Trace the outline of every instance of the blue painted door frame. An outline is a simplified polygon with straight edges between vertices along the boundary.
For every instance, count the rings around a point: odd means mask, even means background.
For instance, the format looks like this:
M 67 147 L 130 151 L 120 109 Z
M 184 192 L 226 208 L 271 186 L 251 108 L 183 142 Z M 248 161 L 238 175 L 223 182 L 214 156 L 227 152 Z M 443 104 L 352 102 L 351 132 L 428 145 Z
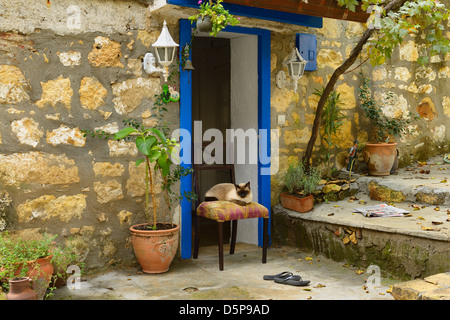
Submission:
M 266 129 L 268 134 L 264 145 L 260 145 L 260 148 L 265 148 L 269 156 L 271 148 L 270 141 L 270 112 L 271 86 L 270 82 L 271 72 L 271 33 L 267 30 L 253 28 L 235 27 L 228 26 L 223 31 L 246 34 L 258 36 L 258 129 Z M 180 70 L 180 129 L 185 129 L 192 134 L 192 72 Z M 181 258 L 186 259 L 191 258 L 192 244 L 192 208 L 191 203 L 184 198 L 181 204 Z M 270 170 L 270 163 L 261 163 L 259 160 L 258 171 L 258 202 L 266 207 L 271 211 L 271 175 L 261 175 L 262 169 Z M 180 20 L 179 29 L 179 37 L 180 49 L 191 42 L 191 30 L 192 26 L 189 20 Z M 180 192 L 189 191 L 193 191 L 192 177 L 188 176 L 181 180 Z M 258 226 L 258 244 L 262 247 L 262 242 L 263 226 L 262 219 L 259 219 Z M 192 168 L 191 164 L 182 163 L 181 165 L 187 168 Z M 269 219 L 269 236 L 271 233 Z

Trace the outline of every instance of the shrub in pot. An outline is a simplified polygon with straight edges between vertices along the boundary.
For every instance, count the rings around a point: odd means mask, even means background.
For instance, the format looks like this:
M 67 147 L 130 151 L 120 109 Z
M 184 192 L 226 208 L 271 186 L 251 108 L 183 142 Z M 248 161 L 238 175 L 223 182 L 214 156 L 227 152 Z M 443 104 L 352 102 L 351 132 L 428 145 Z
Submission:
M 135 120 L 124 120 L 125 128 L 112 135 L 101 131 L 93 132 L 84 129 L 83 133 L 104 138 L 112 138 L 116 140 L 134 140 L 137 149 L 144 158 L 136 160 L 136 166 L 145 163 L 145 210 L 146 222 L 139 224 L 130 227 L 132 245 L 138 261 L 144 273 L 162 273 L 168 271 L 178 249 L 180 226 L 173 222 L 173 205 L 185 197 L 189 200 L 197 198 L 193 192 L 186 192 L 182 195 L 171 189 L 177 181 L 191 173 L 193 169 L 187 169 L 174 164 L 173 160 L 179 147 L 175 139 L 166 138 L 164 131 L 168 127 L 160 123 L 159 127 L 148 128 Z M 162 210 L 163 221 L 158 221 L 158 212 L 156 182 L 158 174 L 162 180 L 162 190 L 166 206 Z M 154 109 L 161 121 L 161 111 L 167 110 L 163 105 L 161 95 L 157 96 Z
M 172 208 L 174 201 L 178 201 L 185 197 L 189 199 L 196 197 L 191 193 L 187 193 L 180 195 L 172 191 L 173 184 L 181 178 L 191 173 L 191 170 L 188 170 L 178 165 L 172 170 L 174 152 L 180 145 L 173 139 L 167 139 L 163 132 L 156 128 L 146 128 L 140 124 L 134 122 L 132 126 L 127 127 L 118 132 L 114 135 L 114 139 L 119 140 L 134 134 L 137 149 L 141 152 L 145 159 L 136 160 L 136 166 L 143 162 L 145 163 L 145 184 L 146 188 L 145 197 L 145 206 L 147 223 L 135 225 L 130 228 L 132 239 L 133 247 L 138 260 L 142 268 L 145 273 L 162 273 L 168 271 L 177 251 L 178 245 L 180 226 L 173 223 Z M 165 222 L 157 222 L 157 207 L 156 203 L 157 193 L 155 189 L 156 174 L 160 174 L 163 182 L 162 187 L 166 204 L 166 211 L 164 215 Z M 152 216 L 150 212 L 150 195 L 152 200 Z M 167 221 L 167 217 L 171 218 Z
M 239 19 L 230 14 L 229 11 L 224 8 L 222 4 L 223 0 L 201 0 L 197 2 L 200 6 L 200 7 L 197 13 L 189 18 L 192 23 L 197 22 L 196 26 L 196 30 L 203 32 L 209 32 L 211 36 L 216 37 L 218 33 L 228 25 L 234 26 L 239 24 Z
M 389 175 L 397 156 L 397 144 L 394 140 L 395 137 L 401 137 L 402 135 L 411 133 L 413 130 L 407 126 L 419 117 L 409 113 L 407 117 L 401 118 L 390 118 L 384 114 L 380 105 L 373 99 L 370 88 L 368 78 L 364 78 L 363 86 L 359 89 L 359 98 L 362 108 L 365 113 L 366 117 L 370 120 L 372 128 L 372 141 L 365 144 L 363 155 L 368 167 L 370 175 L 381 176 Z M 388 95 L 388 99 L 392 99 L 392 95 Z
M 314 202 L 313 192 L 321 179 L 321 173 L 318 168 L 311 166 L 309 171 L 305 171 L 305 168 L 302 162 L 291 163 L 283 178 L 284 185 L 287 191 L 280 194 L 280 198 L 282 206 L 288 209 L 300 212 L 306 212 L 312 210 Z
M 18 235 L 5 231 L 0 233 L 0 281 L 4 290 L 9 290 L 9 284 L 11 280 L 22 278 L 29 278 L 32 284 L 32 288 L 36 293 L 39 299 L 51 297 L 54 287 L 49 287 L 51 280 L 57 277 L 63 277 L 68 264 L 74 263 L 77 259 L 71 247 L 57 245 L 55 241 L 56 235 L 44 234 L 35 239 L 26 239 Z M 49 288 L 50 292 L 46 293 Z

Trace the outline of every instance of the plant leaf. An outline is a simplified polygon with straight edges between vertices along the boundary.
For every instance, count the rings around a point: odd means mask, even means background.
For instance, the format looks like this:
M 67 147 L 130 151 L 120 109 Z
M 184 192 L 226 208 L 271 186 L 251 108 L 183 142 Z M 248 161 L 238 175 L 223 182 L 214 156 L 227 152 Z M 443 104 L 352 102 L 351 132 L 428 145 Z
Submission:
M 151 149 L 156 142 L 156 138 L 153 136 L 149 136 L 145 137 L 139 136 L 141 137 L 136 138 L 136 146 L 139 151 L 148 156 L 151 154 Z
M 134 128 L 131 127 L 127 127 L 114 134 L 114 140 L 119 140 L 125 138 L 127 136 L 132 133 L 137 132 Z

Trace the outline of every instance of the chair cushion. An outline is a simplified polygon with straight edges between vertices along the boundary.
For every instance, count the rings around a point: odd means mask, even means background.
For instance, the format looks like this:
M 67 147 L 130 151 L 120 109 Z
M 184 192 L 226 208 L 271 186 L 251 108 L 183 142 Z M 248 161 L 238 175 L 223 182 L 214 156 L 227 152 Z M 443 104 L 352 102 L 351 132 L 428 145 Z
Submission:
M 198 206 L 197 211 L 198 215 L 206 218 L 215 220 L 219 222 L 242 219 L 255 218 L 269 218 L 269 210 L 265 207 L 257 203 L 252 202 L 244 206 L 239 205 L 229 201 L 206 201 L 208 202 L 203 202 Z

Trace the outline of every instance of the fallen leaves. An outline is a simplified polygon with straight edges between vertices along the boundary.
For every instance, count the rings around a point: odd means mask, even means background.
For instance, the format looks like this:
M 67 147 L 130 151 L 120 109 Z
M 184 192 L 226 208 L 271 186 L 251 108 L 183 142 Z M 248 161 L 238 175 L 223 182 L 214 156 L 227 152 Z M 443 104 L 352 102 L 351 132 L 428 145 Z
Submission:
M 423 226 L 420 228 L 425 231 L 440 231 L 440 228 L 434 228 Z

